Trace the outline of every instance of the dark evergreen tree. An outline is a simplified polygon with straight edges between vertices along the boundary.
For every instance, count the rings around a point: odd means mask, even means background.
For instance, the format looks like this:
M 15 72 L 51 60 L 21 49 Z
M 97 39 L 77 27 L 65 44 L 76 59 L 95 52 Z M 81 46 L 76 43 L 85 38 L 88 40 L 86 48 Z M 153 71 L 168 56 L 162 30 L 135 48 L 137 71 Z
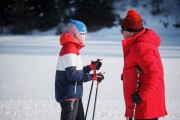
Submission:
M 34 2 L 31 2 L 35 8 L 33 9 L 36 11 L 36 15 L 38 19 L 37 20 L 36 28 L 39 30 L 44 31 L 51 29 L 53 27 L 57 26 L 57 25 L 59 22 L 60 16 L 59 18 L 58 8 L 56 6 L 56 1 L 54 0 L 31 0 Z
M 72 9 L 73 11 L 74 2 L 71 0 L 56 0 L 56 7 L 58 11 L 59 19 L 60 17 L 59 21 L 59 25 L 58 23 L 56 34 L 60 34 L 61 33 L 65 30 L 66 26 L 66 24 L 68 21 L 70 17 L 69 17 L 72 13 L 73 15 L 73 13 Z
M 10 24 L 9 18 L 11 10 L 12 10 L 12 4 L 15 3 L 11 0 L 1 0 L 0 3 L 0 33 L 4 33 L 4 32 L 3 28 L 9 26 Z
M 30 12 L 30 8 L 28 2 L 29 1 L 21 0 L 15 0 L 14 4 L 12 4 L 12 9 L 10 13 L 9 20 L 12 26 L 13 26 L 12 29 L 12 33 L 19 34 L 23 34 L 30 33 L 30 32 L 34 27 L 35 26 L 33 20 L 34 22 L 34 18 L 33 16 L 35 13 L 31 11 Z
M 130 0 L 130 4 L 134 7 L 137 7 L 139 4 L 139 0 Z
M 34 30 L 35 24 L 34 20 L 35 22 L 37 19 L 38 18 L 34 15 L 36 14 L 35 12 L 31 10 L 31 6 L 29 4 L 29 0 L 4 0 L 2 4 L 0 5 L 3 5 L 3 10 L 1 15 L 3 16 L 2 19 L 2 20 L 7 22 L 5 24 L 7 28 L 7 26 L 10 26 L 9 29 L 10 32 L 16 34 L 23 34 L 30 33 L 33 28 Z
M 2 18 L 0 21 L 0 25 L 1 29 L 3 26 L 11 26 L 10 32 L 17 34 L 21 34 L 32 33 L 30 32 L 34 29 L 37 29 L 43 31 L 48 30 L 51 28 L 56 26 L 59 22 L 60 17 L 57 9 L 55 6 L 55 0 L 51 1 L 53 0 L 2 0 L 0 6 L 0 10 L 3 12 L 0 12 L 0 17 Z
M 71 18 L 83 21 L 87 25 L 88 29 L 88 31 L 95 31 L 100 29 L 104 27 L 112 27 L 114 24 L 115 19 L 116 21 L 116 17 L 114 13 L 113 12 L 113 2 L 115 1 L 109 0 L 74 0 L 75 2 L 75 13 L 69 16 L 71 17 Z
M 163 0 L 153 0 L 151 1 L 152 5 L 152 9 L 151 13 L 154 15 L 160 14 L 162 11 L 161 5 L 163 2 Z

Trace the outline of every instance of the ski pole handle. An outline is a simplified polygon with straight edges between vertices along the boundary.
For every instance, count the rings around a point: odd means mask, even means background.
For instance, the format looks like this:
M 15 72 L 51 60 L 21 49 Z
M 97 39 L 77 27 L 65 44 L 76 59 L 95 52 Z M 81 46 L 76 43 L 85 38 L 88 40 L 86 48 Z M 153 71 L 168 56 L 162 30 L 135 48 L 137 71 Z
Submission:
M 106 73 L 104 72 L 100 72 L 98 73 L 104 75 Z

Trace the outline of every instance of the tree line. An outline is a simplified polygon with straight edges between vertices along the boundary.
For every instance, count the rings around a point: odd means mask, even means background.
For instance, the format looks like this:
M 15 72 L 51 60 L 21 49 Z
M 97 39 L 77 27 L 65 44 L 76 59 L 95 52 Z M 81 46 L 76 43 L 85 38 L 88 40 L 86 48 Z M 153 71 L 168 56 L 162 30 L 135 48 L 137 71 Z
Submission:
M 83 21 L 87 26 L 89 32 L 96 31 L 101 29 L 105 27 L 112 27 L 112 26 L 120 24 L 121 20 L 120 15 L 115 12 L 114 13 L 115 9 L 114 7 L 115 1 L 111 0 L 1 0 L 0 3 L 0 34 L 4 33 L 21 34 L 31 34 L 32 30 L 46 31 L 57 26 L 57 34 L 61 33 L 69 19 L 71 18 Z M 152 12 L 151 10 L 152 15 L 162 14 L 163 10 L 161 6 L 162 4 L 165 0 L 151 0 Z M 140 0 L 129 0 L 132 6 L 134 7 L 138 6 Z M 120 0 L 120 4 L 128 1 L 124 1 Z M 167 22 L 165 25 L 168 26 Z M 176 0 L 171 0 L 174 1 L 178 1 Z M 146 7 L 146 5 L 143 6 Z
M 61 32 L 61 30 L 65 23 L 67 23 L 70 18 L 77 19 L 83 21 L 87 25 L 88 29 L 88 31 L 95 31 L 100 29 L 103 27 L 110 27 L 114 25 L 114 21 L 116 20 L 116 16 L 113 12 L 113 1 L 111 0 L 1 0 L 0 5 L 0 24 L 1 32 L 8 31 L 14 34 L 26 34 L 31 33 L 32 29 L 36 29 L 40 31 L 45 31 L 50 29 L 56 26 L 59 26 L 59 31 L 57 32 Z

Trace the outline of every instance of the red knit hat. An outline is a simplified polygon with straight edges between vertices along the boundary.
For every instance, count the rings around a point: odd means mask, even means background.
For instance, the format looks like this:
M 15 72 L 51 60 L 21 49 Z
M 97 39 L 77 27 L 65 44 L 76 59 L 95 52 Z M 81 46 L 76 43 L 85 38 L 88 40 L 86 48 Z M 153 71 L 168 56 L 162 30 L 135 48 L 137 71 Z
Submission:
M 124 30 L 132 32 L 138 32 L 142 30 L 143 29 L 143 25 L 141 16 L 134 10 L 130 9 L 132 10 L 128 10 L 127 15 L 123 21 L 121 25 L 121 28 Z

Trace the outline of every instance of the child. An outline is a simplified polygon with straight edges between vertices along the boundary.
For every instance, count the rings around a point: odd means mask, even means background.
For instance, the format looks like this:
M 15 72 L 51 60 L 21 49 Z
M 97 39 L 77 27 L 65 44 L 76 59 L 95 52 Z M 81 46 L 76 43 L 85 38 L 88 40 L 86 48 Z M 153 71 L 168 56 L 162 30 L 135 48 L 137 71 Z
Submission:
M 93 75 L 88 73 L 92 70 L 101 68 L 102 63 L 99 61 L 91 62 L 91 64 L 84 67 L 82 67 L 82 63 L 80 53 L 80 49 L 84 47 L 84 45 L 83 44 L 87 34 L 87 29 L 84 23 L 80 21 L 70 19 L 68 24 L 67 31 L 62 33 L 61 37 L 60 38 L 60 43 L 62 46 L 61 50 L 59 54 L 56 71 L 55 86 L 55 93 L 56 101 L 60 103 L 62 109 L 61 114 L 61 120 L 84 120 L 84 112 L 82 100 L 83 90 L 83 82 L 87 82 L 92 80 L 96 80 L 99 82 L 105 78 L 102 74 Z

